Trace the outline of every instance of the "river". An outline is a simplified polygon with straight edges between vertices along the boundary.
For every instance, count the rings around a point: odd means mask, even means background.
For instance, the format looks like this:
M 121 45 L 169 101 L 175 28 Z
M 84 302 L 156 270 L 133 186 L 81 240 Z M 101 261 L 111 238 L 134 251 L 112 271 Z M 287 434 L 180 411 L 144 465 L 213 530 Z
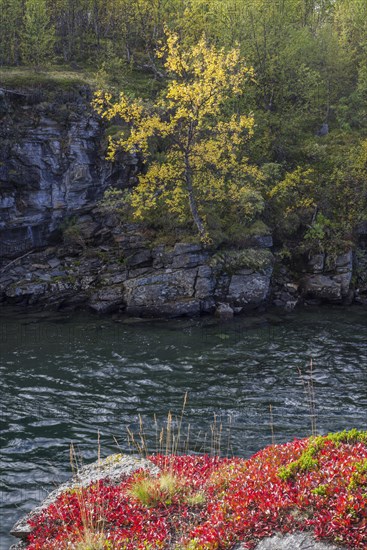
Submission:
M 193 452 L 217 452 L 247 456 L 267 445 L 310 435 L 313 423 L 320 433 L 351 428 L 367 429 L 367 310 L 361 307 L 346 308 L 336 307 L 297 312 L 283 316 L 273 315 L 241 317 L 225 324 L 212 319 L 142 322 L 132 319 L 115 320 L 86 315 L 25 314 L 3 311 L 0 316 L 2 437 L 1 524 L 1 550 L 8 549 L 12 541 L 8 531 L 14 522 L 33 507 L 53 488 L 70 475 L 69 444 L 74 441 L 86 463 L 97 458 L 99 431 L 102 455 L 128 450 L 127 427 L 137 434 L 141 414 L 149 450 L 154 451 L 157 446 L 157 432 L 164 426 L 169 411 L 179 417 L 185 393 L 188 395 L 181 435 L 181 444 Z M 314 407 L 310 405 L 304 386 L 314 388 Z M 313 362 L 312 378 L 310 371 L 311 357 Z

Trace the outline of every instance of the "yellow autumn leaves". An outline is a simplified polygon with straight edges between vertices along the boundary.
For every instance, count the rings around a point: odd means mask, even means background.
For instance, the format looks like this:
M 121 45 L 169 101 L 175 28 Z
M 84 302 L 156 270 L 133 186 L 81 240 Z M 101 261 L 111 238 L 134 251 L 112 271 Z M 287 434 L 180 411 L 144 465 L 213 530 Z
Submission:
M 107 158 L 114 159 L 118 150 L 134 154 L 138 153 L 146 164 L 146 170 L 139 177 L 138 182 L 130 197 L 136 219 L 149 219 L 149 213 L 158 209 L 175 215 L 179 223 L 189 222 L 190 216 L 202 240 L 207 240 L 210 229 L 208 221 L 215 210 L 217 220 L 228 208 L 243 209 L 242 222 L 249 218 L 249 211 L 246 207 L 246 197 L 251 196 L 251 218 L 263 208 L 262 196 L 256 190 L 256 182 L 261 180 L 260 172 L 250 164 L 245 153 L 245 142 L 252 137 L 254 130 L 254 119 L 251 113 L 241 113 L 235 100 L 244 94 L 247 85 L 254 77 L 253 69 L 245 65 L 238 48 L 226 51 L 209 44 L 205 37 L 188 50 L 183 51 L 177 34 L 166 31 L 166 43 L 161 46 L 159 54 L 163 59 L 167 77 L 167 85 L 155 102 L 149 104 L 121 93 L 117 101 L 113 101 L 110 94 L 100 91 L 95 94 L 94 106 L 98 113 L 107 120 L 118 118 L 125 122 L 127 128 L 115 139 L 110 138 Z M 159 154 L 155 148 L 157 140 L 161 140 Z

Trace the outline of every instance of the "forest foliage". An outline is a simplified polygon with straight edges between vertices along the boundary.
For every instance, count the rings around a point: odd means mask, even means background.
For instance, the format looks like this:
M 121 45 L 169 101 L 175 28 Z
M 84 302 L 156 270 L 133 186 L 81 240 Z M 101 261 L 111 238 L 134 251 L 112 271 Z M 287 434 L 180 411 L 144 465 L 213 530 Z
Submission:
M 208 45 L 227 52 L 237 49 L 246 66 L 255 70 L 252 82 L 245 82 L 243 92 L 229 99 L 226 108 L 228 117 L 241 113 L 254 121 L 252 138 L 244 140 L 243 153 L 249 165 L 262 174 L 256 189 L 262 196 L 263 206 L 257 214 L 272 229 L 277 240 L 288 247 L 300 242 L 302 247 L 316 251 L 344 249 L 351 244 L 358 223 L 366 218 L 367 121 L 367 1 L 361 0 L 144 0 L 0 0 L 0 65 L 41 68 L 49 64 L 82 70 L 87 68 L 96 72 L 100 83 L 116 100 L 122 90 L 132 102 L 144 94 L 145 103 L 157 104 L 160 91 L 166 89 L 172 76 L 159 52 L 165 40 L 165 28 L 179 36 L 181 51 L 192 51 L 204 37 Z M 217 239 L 239 241 L 244 229 L 236 209 L 219 212 L 214 208 L 211 222 L 213 233 L 218 227 L 218 216 L 222 221 Z M 150 151 L 152 167 L 157 167 L 157 157 L 165 153 L 164 138 Z M 175 225 L 191 229 L 179 211 Z M 172 221 L 163 208 L 156 218 Z M 247 220 L 248 232 L 256 219 Z
M 121 93 L 117 102 L 111 102 L 112 95 L 97 91 L 94 104 L 98 112 L 109 121 L 119 117 L 129 125 L 117 139 L 110 138 L 109 149 L 109 158 L 114 159 L 118 150 L 141 154 L 148 168 L 138 176 L 138 184 L 130 194 L 130 202 L 135 219 L 154 221 L 157 213 L 164 211 L 182 224 L 194 222 L 198 234 L 202 242 L 211 243 L 214 230 L 224 231 L 223 219 L 238 219 L 245 230 L 247 219 L 251 221 L 262 209 L 263 199 L 253 183 L 261 180 L 260 171 L 250 164 L 244 150 L 244 144 L 253 135 L 254 117 L 235 110 L 229 103 L 243 96 L 247 84 L 254 76 L 253 68 L 245 65 L 238 46 L 227 51 L 211 46 L 203 36 L 194 46 L 182 47 L 178 34 L 167 31 L 166 41 L 160 51 L 160 56 L 165 58 L 164 67 L 169 77 L 167 85 L 154 103 L 132 99 Z M 157 155 L 157 148 L 151 142 L 158 139 L 165 142 Z

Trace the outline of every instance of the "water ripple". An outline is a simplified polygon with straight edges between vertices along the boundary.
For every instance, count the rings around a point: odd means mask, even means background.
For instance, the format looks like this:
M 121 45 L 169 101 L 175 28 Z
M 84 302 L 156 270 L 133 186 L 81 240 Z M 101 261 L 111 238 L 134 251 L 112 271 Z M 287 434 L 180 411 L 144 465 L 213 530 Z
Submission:
M 208 451 L 214 414 L 218 425 L 223 426 L 222 449 L 239 454 L 248 455 L 271 442 L 269 405 L 272 405 L 273 428 L 277 442 L 310 435 L 310 416 L 303 385 L 310 377 L 310 358 L 313 359 L 313 378 L 318 429 L 320 433 L 352 427 L 367 428 L 367 314 L 361 307 L 348 310 L 330 309 L 289 315 L 272 323 L 263 318 L 243 318 L 223 325 L 211 319 L 129 324 L 81 316 L 67 322 L 61 318 L 37 320 L 34 316 L 0 318 L 1 349 L 3 472 L 2 498 L 3 510 L 1 549 L 9 548 L 8 530 L 15 520 L 35 505 L 51 489 L 69 475 L 68 450 L 71 441 L 77 444 L 86 461 L 96 459 L 98 431 L 105 454 L 116 451 L 115 437 L 123 451 L 127 451 L 126 426 L 138 432 L 141 414 L 151 450 L 155 449 L 157 433 L 165 422 L 169 409 L 179 415 L 185 391 L 189 394 L 183 433 L 190 426 L 189 448 L 197 452 Z M 155 414 L 158 426 L 152 421 Z

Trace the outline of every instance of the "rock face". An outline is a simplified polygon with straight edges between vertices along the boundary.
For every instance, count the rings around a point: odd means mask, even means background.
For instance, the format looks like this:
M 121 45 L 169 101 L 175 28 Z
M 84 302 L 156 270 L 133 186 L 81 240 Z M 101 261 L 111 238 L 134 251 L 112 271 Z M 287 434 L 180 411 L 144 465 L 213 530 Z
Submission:
M 268 299 L 272 269 L 272 254 L 267 255 L 268 266 L 256 269 L 239 267 L 235 272 L 224 264 L 218 269 L 211 265 L 213 253 L 196 244 L 178 243 L 173 247 L 149 247 L 138 227 L 126 226 L 112 236 L 109 243 L 93 248 L 76 247 L 48 248 L 40 252 L 30 254 L 18 262 L 8 262 L 0 272 L 0 300 L 4 303 L 23 306 L 33 306 L 44 309 L 64 309 L 89 308 L 98 313 L 125 312 L 130 315 L 145 317 L 168 317 L 193 316 L 225 310 L 235 313 L 265 306 Z
M 111 183 L 126 187 L 136 171 L 137 160 L 132 158 L 126 159 L 116 167 L 106 162 L 101 147 L 103 129 L 89 106 L 91 97 L 87 88 L 80 88 L 72 93 L 58 92 L 57 96 L 45 102 L 43 96 L 36 93 L 15 94 L 1 92 L 0 141 L 0 256 L 15 257 L 33 248 L 48 244 L 57 237 L 57 231 L 64 220 L 89 210 L 102 195 L 106 187 Z
M 360 224 L 357 231 L 359 239 L 359 247 L 356 252 L 355 257 L 355 272 L 356 286 L 355 301 L 361 304 L 367 305 L 367 221 Z
M 331 302 L 337 302 L 341 300 L 342 296 L 342 289 L 341 284 L 337 282 L 331 278 L 323 275 L 310 275 L 303 280 L 303 290 L 306 296 L 313 298 L 317 298 Z
M 275 262 L 271 251 L 273 243 L 271 234 L 253 235 L 246 240 L 246 246 L 240 251 L 222 251 L 208 250 L 197 244 L 182 242 L 172 247 L 156 246 L 141 228 L 129 224 L 119 225 L 111 214 L 104 218 L 96 205 L 109 185 L 124 189 L 134 183 L 139 166 L 136 157 L 121 157 L 113 164 L 104 161 L 103 129 L 90 108 L 90 90 L 80 86 L 72 91 L 57 92 L 46 97 L 39 91 L 20 93 L 0 90 L 0 302 L 47 309 L 67 309 L 88 308 L 98 313 L 125 312 L 130 315 L 173 317 L 217 312 L 222 319 L 247 310 L 263 308 L 270 304 L 289 311 L 299 304 L 323 303 L 348 303 L 355 298 L 361 304 L 367 305 L 367 227 L 362 223 L 359 229 L 360 249 L 353 255 L 351 251 L 332 260 L 321 253 L 304 260 L 295 268 L 290 269 L 281 261 Z M 355 288 L 351 289 L 352 273 L 356 282 Z
M 241 270 L 237 273 L 232 275 L 228 289 L 228 295 L 227 295 L 229 304 L 235 307 L 257 306 L 260 304 L 265 302 L 269 292 L 269 281 L 271 276 L 272 268 L 270 267 L 261 272 L 252 271 L 248 269 Z
M 154 246 L 139 227 L 125 224 L 122 228 L 111 216 L 104 218 L 96 207 L 107 186 L 127 187 L 133 183 L 138 166 L 135 158 L 122 158 L 114 165 L 105 161 L 102 147 L 103 129 L 90 108 L 90 93 L 87 88 L 80 88 L 70 93 L 58 93 L 52 98 L 34 92 L 15 94 L 6 91 L 1 94 L 0 158 L 0 302 L 38 308 L 71 310 L 84 307 L 99 313 L 123 311 L 130 315 L 174 317 L 185 315 L 191 316 L 214 312 L 217 302 L 231 305 L 235 311 L 262 306 L 266 302 L 270 286 L 271 266 L 266 270 L 238 270 L 227 275 L 225 265 L 221 272 L 214 272 L 210 264 L 211 253 L 198 244 L 178 243 L 173 247 Z M 254 237 L 253 246 L 260 249 L 273 245 L 271 237 Z
M 281 263 L 276 264 L 276 276 L 272 279 L 273 287 L 272 300 L 274 305 L 291 311 L 297 304 L 316 305 L 323 303 L 350 304 L 359 292 L 362 297 L 360 301 L 363 302 L 364 288 L 363 283 L 361 290 L 352 289 L 352 278 L 354 273 L 359 272 L 355 265 L 357 258 L 362 258 L 363 266 L 363 249 L 358 249 L 355 256 L 351 250 L 336 257 L 329 257 L 324 254 L 317 254 L 305 260 L 301 261 L 291 270 Z M 367 264 L 360 271 L 362 275 L 366 270 Z
M 309 297 L 328 301 L 329 302 L 342 302 L 348 295 L 353 272 L 353 255 L 351 250 L 346 253 L 339 255 L 332 261 L 327 262 L 328 259 L 323 255 L 317 255 L 320 259 L 312 262 L 313 258 L 311 258 L 311 267 L 314 266 L 314 273 L 316 272 L 315 267 L 317 265 L 317 274 L 308 274 L 303 278 L 301 283 L 304 295 L 307 299 Z
M 318 541 L 309 533 L 296 533 L 294 534 L 288 534 L 284 536 L 278 535 L 263 539 L 256 547 L 256 550 L 341 550 L 346 547 L 338 546 Z M 239 544 L 235 546 L 234 550 L 245 550 L 245 546 Z

